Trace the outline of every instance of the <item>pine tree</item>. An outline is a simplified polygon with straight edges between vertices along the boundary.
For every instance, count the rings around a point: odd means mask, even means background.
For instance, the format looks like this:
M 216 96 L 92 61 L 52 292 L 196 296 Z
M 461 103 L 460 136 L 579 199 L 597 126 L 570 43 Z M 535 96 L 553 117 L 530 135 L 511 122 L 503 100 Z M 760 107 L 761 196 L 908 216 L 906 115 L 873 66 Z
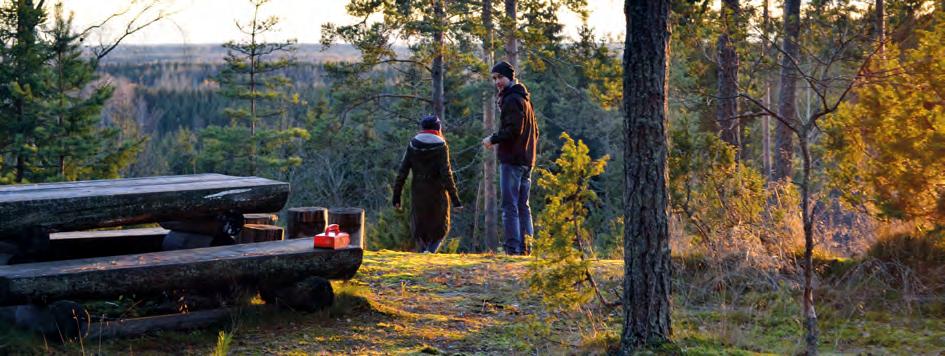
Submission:
M 219 77 L 223 95 L 240 103 L 239 106 L 226 108 L 223 113 L 230 118 L 230 124 L 224 127 L 212 126 L 205 129 L 200 134 L 203 152 L 198 164 L 203 170 L 241 175 L 257 175 L 264 169 L 271 174 L 283 173 L 288 167 L 296 166 L 302 161 L 299 157 L 288 153 L 284 147 L 297 138 L 308 138 L 308 132 L 300 128 L 289 128 L 286 123 L 288 106 L 298 104 L 297 96 L 290 95 L 291 81 L 282 73 L 296 64 L 287 56 L 295 49 L 295 40 L 273 43 L 260 41 L 263 34 L 274 31 L 279 22 L 279 17 L 260 18 L 260 9 L 270 0 L 249 0 L 254 7 L 252 19 L 246 23 L 236 23 L 239 30 L 250 38 L 242 42 L 230 41 L 223 46 L 228 50 L 225 60 L 225 66 Z M 271 58 L 278 55 L 283 57 Z
M 588 148 L 581 140 L 576 142 L 565 132 L 560 136 L 565 142 L 552 170 L 538 169 L 538 186 L 545 191 L 546 204 L 538 217 L 538 232 L 532 250 L 533 259 L 529 266 L 529 286 L 531 291 L 540 295 L 545 305 L 564 310 L 574 310 L 592 299 L 596 288 L 590 269 L 592 238 L 585 224 L 589 213 L 589 206 L 598 200 L 596 193 L 589 188 L 590 180 L 604 172 L 609 155 L 593 161 Z
M 0 60 L 3 64 L 0 68 L 0 101 L 0 133 L 0 152 L 5 157 L 4 166 L 0 167 L 0 177 L 6 177 L 16 183 L 28 182 L 43 179 L 33 173 L 43 168 L 38 153 L 38 146 L 48 141 L 47 123 L 43 122 L 45 111 L 44 100 L 49 94 L 48 81 L 46 77 L 50 73 L 43 68 L 49 56 L 48 48 L 41 41 L 39 27 L 46 19 L 46 14 L 43 8 L 44 0 L 36 4 L 31 0 L 17 0 L 3 3 L 0 9 L 0 40 L 3 44 Z
M 841 105 L 837 112 L 825 122 L 824 129 L 828 133 L 827 158 L 832 164 L 828 171 L 835 186 L 846 193 L 846 198 L 855 205 L 865 207 L 880 217 L 910 220 L 934 226 L 945 226 L 945 191 L 941 185 L 945 178 L 945 108 L 941 93 L 945 93 L 945 68 L 940 64 L 945 52 L 945 13 L 938 13 L 933 30 L 917 30 L 917 48 L 900 51 L 893 45 L 887 45 L 885 50 L 890 54 L 870 68 L 877 73 L 898 73 L 887 78 L 872 81 L 855 90 L 856 100 Z
M 142 148 L 145 139 L 139 137 L 121 138 L 119 128 L 99 126 L 103 107 L 114 91 L 111 85 L 96 83 L 98 76 L 96 72 L 97 58 L 83 58 L 80 35 L 72 31 L 72 16 L 65 16 L 61 3 L 56 5 L 53 29 L 49 30 L 50 40 L 49 45 L 50 57 L 48 69 L 51 73 L 46 77 L 50 95 L 46 100 L 48 119 L 43 121 L 48 124 L 46 131 L 50 139 L 38 148 L 43 161 L 42 180 L 64 180 L 117 178 L 122 170 L 128 166 Z M 83 93 L 87 88 L 90 93 Z

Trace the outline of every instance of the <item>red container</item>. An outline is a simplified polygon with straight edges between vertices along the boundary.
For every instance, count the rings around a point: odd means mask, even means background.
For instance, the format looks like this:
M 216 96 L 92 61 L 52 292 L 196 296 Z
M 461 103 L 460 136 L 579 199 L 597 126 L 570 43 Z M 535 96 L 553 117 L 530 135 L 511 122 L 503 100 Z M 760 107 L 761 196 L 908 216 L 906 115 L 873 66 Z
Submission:
M 341 232 L 338 224 L 332 224 L 327 226 L 324 233 L 317 234 L 314 238 L 314 248 L 337 249 L 346 248 L 350 243 L 349 233 Z

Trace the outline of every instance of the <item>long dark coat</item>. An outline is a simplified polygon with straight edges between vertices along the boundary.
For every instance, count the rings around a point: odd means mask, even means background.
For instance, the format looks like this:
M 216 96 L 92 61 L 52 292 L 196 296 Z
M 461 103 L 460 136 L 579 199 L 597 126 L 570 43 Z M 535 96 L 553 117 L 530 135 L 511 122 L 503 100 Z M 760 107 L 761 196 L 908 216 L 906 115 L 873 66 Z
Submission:
M 393 204 L 399 204 L 402 190 L 408 175 L 412 170 L 412 182 L 411 233 L 418 246 L 418 251 L 434 252 L 441 242 L 448 234 L 450 227 L 450 202 L 460 205 L 455 182 L 450 162 L 449 149 L 444 139 L 439 136 L 428 133 L 419 133 L 411 140 L 403 157 L 394 186 Z

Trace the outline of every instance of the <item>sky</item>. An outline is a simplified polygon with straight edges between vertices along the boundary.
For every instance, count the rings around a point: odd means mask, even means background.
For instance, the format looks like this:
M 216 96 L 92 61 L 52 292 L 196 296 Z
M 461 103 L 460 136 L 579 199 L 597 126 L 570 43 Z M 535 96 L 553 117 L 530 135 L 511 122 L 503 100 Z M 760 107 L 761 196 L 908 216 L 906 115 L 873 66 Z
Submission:
M 127 38 L 122 42 L 128 44 L 216 44 L 241 38 L 240 33 L 236 28 L 234 20 L 246 21 L 252 15 L 252 7 L 247 0 L 162 0 L 161 10 L 173 13 L 168 19 L 154 24 Z M 277 32 L 265 40 L 276 41 L 292 38 L 302 43 L 319 43 L 321 24 L 328 22 L 344 24 L 356 21 L 344 12 L 345 0 L 273 0 L 263 8 L 264 14 L 278 16 L 281 21 Z M 101 22 L 112 14 L 128 7 L 134 0 L 62 0 L 66 10 L 74 12 L 74 24 L 79 30 Z M 623 0 L 588 0 L 590 12 L 588 23 L 600 35 L 611 35 L 621 39 L 624 28 Z M 573 37 L 581 23 L 579 16 L 569 12 L 562 12 L 560 18 L 566 26 L 564 34 Z M 99 35 L 106 39 L 116 36 L 129 20 L 129 16 L 115 18 Z M 129 13 L 137 13 L 143 0 L 138 0 L 138 5 Z M 153 9 L 148 13 L 152 18 L 160 9 Z

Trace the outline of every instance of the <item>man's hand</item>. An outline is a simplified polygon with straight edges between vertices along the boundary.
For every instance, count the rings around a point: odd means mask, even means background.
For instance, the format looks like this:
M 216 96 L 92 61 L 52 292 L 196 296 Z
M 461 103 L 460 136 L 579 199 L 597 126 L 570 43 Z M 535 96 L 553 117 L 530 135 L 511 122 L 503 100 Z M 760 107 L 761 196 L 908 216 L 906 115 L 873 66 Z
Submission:
M 491 142 L 491 138 L 490 136 L 486 136 L 482 141 L 483 146 L 487 149 L 491 149 L 493 145 Z

